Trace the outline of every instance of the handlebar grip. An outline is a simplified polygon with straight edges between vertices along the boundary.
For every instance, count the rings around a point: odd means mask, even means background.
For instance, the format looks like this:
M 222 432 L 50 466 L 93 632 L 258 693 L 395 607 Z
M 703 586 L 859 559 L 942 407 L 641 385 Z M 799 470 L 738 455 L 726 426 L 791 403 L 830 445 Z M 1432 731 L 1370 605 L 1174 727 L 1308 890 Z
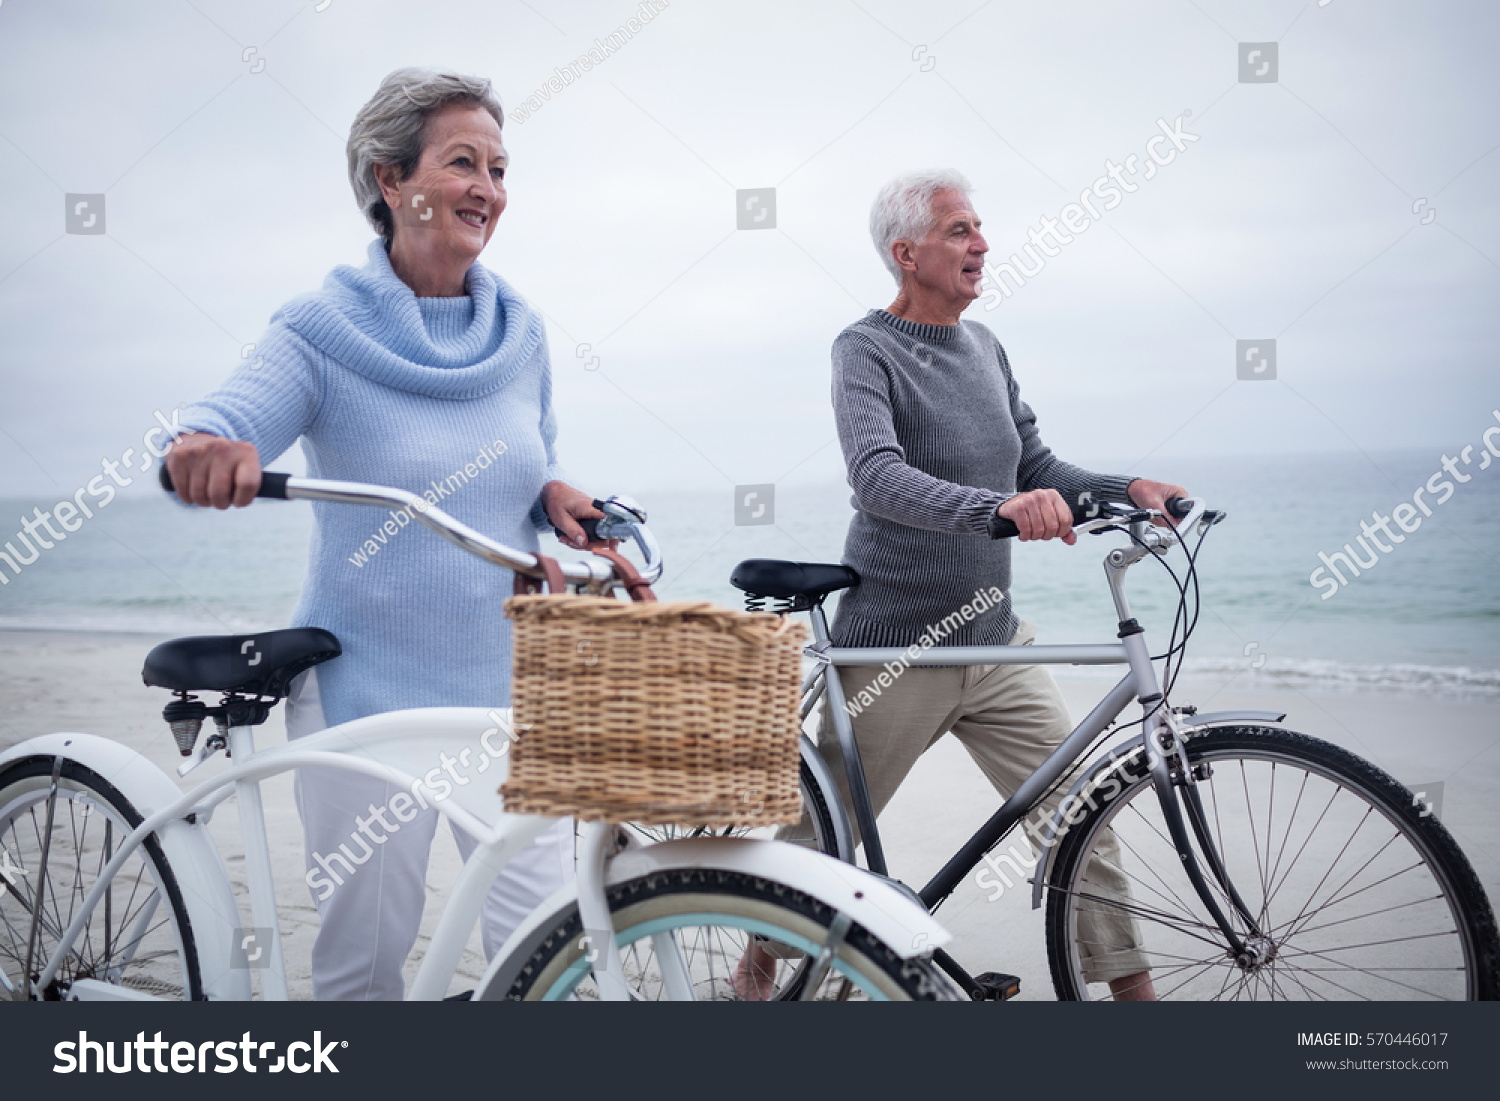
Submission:
M 287 493 L 287 485 L 290 475 L 286 473 L 263 471 L 261 484 L 255 496 L 259 498 L 279 499 L 284 500 L 289 499 Z
M 1176 519 L 1181 519 L 1189 515 L 1192 510 L 1190 499 L 1179 497 L 1172 497 L 1165 500 L 1164 504 L 1166 513 Z
M 1019 530 L 1013 521 L 996 515 L 992 516 L 989 522 L 988 533 L 992 539 L 1011 538 L 1019 535 Z M 1095 506 L 1091 503 L 1075 503 L 1070 505 L 1074 527 L 1098 516 Z
M 261 484 L 255 495 L 258 498 L 288 500 L 286 489 L 289 474 L 263 470 Z M 159 467 L 159 480 L 163 489 L 170 493 L 175 491 L 175 486 L 165 464 Z
M 1013 521 L 997 516 L 991 519 L 989 527 L 989 534 L 992 539 L 1011 538 L 1018 536 L 1019 530 Z

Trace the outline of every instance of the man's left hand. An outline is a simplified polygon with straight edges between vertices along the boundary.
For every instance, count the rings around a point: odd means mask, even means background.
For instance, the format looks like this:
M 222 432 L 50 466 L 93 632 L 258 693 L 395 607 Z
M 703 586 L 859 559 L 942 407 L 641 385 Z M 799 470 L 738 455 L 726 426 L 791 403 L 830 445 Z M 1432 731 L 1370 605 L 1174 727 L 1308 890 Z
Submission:
M 587 546 L 587 538 L 576 520 L 604 518 L 604 514 L 593 506 L 591 496 L 560 481 L 546 483 L 541 492 L 542 505 L 554 527 L 561 532 L 560 541 L 573 548 L 582 549 Z
M 1189 496 L 1187 489 L 1180 485 L 1158 482 L 1145 479 L 1136 479 L 1128 485 L 1128 494 L 1133 504 L 1141 508 L 1149 508 L 1165 513 L 1166 509 L 1165 503 L 1168 498 Z M 1170 521 L 1158 518 L 1155 523 L 1168 525 Z

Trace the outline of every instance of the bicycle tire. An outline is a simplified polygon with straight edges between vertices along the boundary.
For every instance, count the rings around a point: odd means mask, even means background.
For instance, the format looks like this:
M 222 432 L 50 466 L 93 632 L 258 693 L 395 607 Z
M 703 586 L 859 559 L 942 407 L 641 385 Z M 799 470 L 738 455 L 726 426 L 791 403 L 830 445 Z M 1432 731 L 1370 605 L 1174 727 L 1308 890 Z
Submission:
M 148 871 L 160 899 L 132 940 L 117 938 L 105 922 L 106 904 L 101 901 L 42 1000 L 65 1000 L 75 979 L 93 978 L 154 995 L 189 1000 L 203 999 L 200 969 L 190 920 L 177 881 L 155 835 L 146 839 L 116 875 L 109 893 L 111 920 L 117 894 L 126 899 L 118 921 L 122 930 L 143 914 L 152 896 L 140 897 L 140 887 Z M 142 814 L 112 785 L 83 764 L 65 758 L 58 777 L 58 792 L 47 862 L 47 888 L 41 899 L 42 915 L 33 962 L 33 979 L 50 956 L 64 928 L 103 866 L 111 841 L 122 839 L 142 821 Z M 30 931 L 34 890 L 17 891 L 18 884 L 34 888 L 32 874 L 39 861 L 54 756 L 20 759 L 0 771 L 0 856 L 12 870 L 0 887 L 0 967 L 13 984 L 20 978 Z M 93 834 L 99 846 L 96 860 L 89 847 L 96 807 L 107 824 Z M 167 912 L 157 918 L 163 901 Z
M 650 973 L 654 950 L 638 951 L 655 934 L 669 932 L 681 939 L 683 929 L 728 930 L 728 943 L 708 944 L 697 957 L 693 948 L 683 949 L 696 1000 L 736 1001 L 729 977 L 750 935 L 761 935 L 798 953 L 816 952 L 823 942 L 836 911 L 807 894 L 778 883 L 738 872 L 699 867 L 652 873 L 609 888 L 608 899 L 628 981 L 637 1000 L 663 1000 L 664 984 Z M 957 994 L 929 958 L 904 959 L 858 924 L 851 927 L 820 992 L 824 998 L 845 996 L 844 981 L 872 1000 L 951 1000 Z M 590 996 L 588 949 L 577 907 L 573 904 L 545 929 L 531 956 L 505 991 L 479 992 L 475 997 L 522 1001 L 556 1000 Z M 801 975 L 805 969 L 805 955 L 787 961 L 788 975 Z
M 1184 741 L 1189 768 L 1209 773 L 1197 782 L 1211 839 L 1222 856 L 1231 881 L 1266 936 L 1253 942 L 1257 955 L 1252 970 L 1230 957 L 1223 933 L 1210 919 L 1181 869 L 1181 860 L 1149 813 L 1161 815 L 1142 749 L 1111 769 L 1092 792 L 1086 810 L 1061 838 L 1048 882 L 1047 930 L 1049 959 L 1058 999 L 1079 1000 L 1108 994 L 1100 986 L 1109 964 L 1096 964 L 1091 992 L 1079 943 L 1079 920 L 1084 913 L 1118 921 L 1128 914 L 1151 932 L 1140 940 L 1160 998 L 1314 1000 L 1423 998 L 1494 1000 L 1500 951 L 1493 911 L 1470 864 L 1443 823 L 1418 807 L 1412 793 L 1376 766 L 1337 746 L 1289 730 L 1267 727 L 1224 727 L 1191 734 Z M 1092 887 L 1086 873 L 1107 826 L 1116 835 L 1118 864 L 1099 863 Z M 1249 830 L 1223 827 L 1235 790 L 1242 791 Z M 1149 873 L 1132 883 L 1129 903 L 1104 881 L 1137 868 Z M 1241 934 L 1247 929 L 1226 891 L 1215 885 L 1216 897 Z M 1351 916 L 1346 905 L 1363 895 L 1360 905 L 1378 908 Z M 1200 865 L 1212 883 L 1200 842 L 1194 844 Z M 1277 808 L 1278 768 L 1287 781 Z M 1282 920 L 1304 896 L 1306 901 L 1291 920 Z M 1119 836 L 1122 824 L 1131 828 L 1131 839 Z

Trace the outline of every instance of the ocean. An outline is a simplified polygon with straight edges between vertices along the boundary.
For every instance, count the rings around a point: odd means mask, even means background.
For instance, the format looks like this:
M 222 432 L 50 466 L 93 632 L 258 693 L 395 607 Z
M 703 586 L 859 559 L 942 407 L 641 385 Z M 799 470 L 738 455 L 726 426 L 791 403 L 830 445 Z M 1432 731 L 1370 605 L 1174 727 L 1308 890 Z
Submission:
M 1242 673 L 1241 686 L 1434 693 L 1455 697 L 1500 697 L 1500 462 L 1479 471 L 1481 448 L 1473 454 L 1464 484 L 1444 472 L 1439 451 L 1157 459 L 1148 467 L 1182 482 L 1230 515 L 1210 533 L 1198 560 L 1202 612 L 1188 652 L 1188 673 Z M 306 503 L 257 502 L 247 510 L 185 511 L 160 495 L 121 496 L 17 575 L 0 559 L 0 628 L 87 630 L 163 635 L 253 631 L 284 625 L 298 595 L 312 520 Z M 751 556 L 837 562 L 851 509 L 846 485 L 809 485 L 777 489 L 772 525 L 735 526 L 731 490 L 633 492 L 647 508 L 668 565 L 658 592 L 665 599 L 701 599 L 739 607 L 742 597 L 727 581 L 735 563 Z M 1017 612 L 1038 625 L 1040 642 L 1111 642 L 1115 618 L 1100 563 L 1119 535 L 1084 536 L 1074 548 L 1055 543 L 1015 545 L 1012 596 Z M 1161 568 L 1147 559 L 1130 572 L 1131 605 L 1158 651 L 1165 647 L 1177 594 Z M 1434 486 L 1403 517 L 1414 532 L 1387 524 L 1403 541 L 1375 532 L 1388 552 L 1358 542 L 1362 522 L 1386 515 L 1433 479 Z M 56 499 L 0 500 L 0 542 L 11 539 L 34 507 L 50 509 Z M 1346 585 L 1325 578 L 1317 588 L 1308 577 L 1347 543 L 1368 566 L 1357 575 L 1341 564 Z M 1118 676 L 1117 671 L 1059 668 L 1062 676 Z M 1440 481 L 1454 484 L 1445 499 Z

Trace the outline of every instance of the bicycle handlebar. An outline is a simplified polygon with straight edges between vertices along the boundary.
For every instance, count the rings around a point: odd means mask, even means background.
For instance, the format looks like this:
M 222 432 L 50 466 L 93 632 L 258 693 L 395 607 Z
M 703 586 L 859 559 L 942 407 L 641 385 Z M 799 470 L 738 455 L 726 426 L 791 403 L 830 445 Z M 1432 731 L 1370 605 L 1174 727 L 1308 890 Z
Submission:
M 1089 499 L 1069 505 L 1073 518 L 1073 527 L 1110 515 L 1100 503 Z M 1014 521 L 996 515 L 990 521 L 989 532 L 991 539 L 1012 538 L 1020 533 Z M 1193 498 L 1173 497 L 1165 501 L 1165 512 L 1176 520 L 1189 516 L 1194 506 Z
M 255 495 L 256 498 L 273 499 L 288 499 L 286 488 L 290 475 L 283 473 L 263 471 L 261 484 Z M 169 493 L 175 492 L 175 487 L 166 465 L 159 467 L 159 480 L 163 489 Z
M 405 510 L 414 519 L 472 555 L 530 577 L 543 577 L 543 570 L 536 555 L 505 546 L 453 518 L 421 496 L 403 490 L 360 483 L 293 477 L 284 473 L 265 471 L 256 498 L 317 501 L 375 506 Z M 630 521 L 611 515 L 607 539 L 633 539 L 646 561 L 639 575 L 650 584 L 660 579 L 663 571 L 662 556 L 653 536 L 642 521 Z M 566 581 L 607 586 L 617 581 L 613 565 L 601 557 L 558 563 Z M 160 467 L 159 480 L 165 491 L 176 492 L 166 466 Z M 589 520 L 581 522 L 591 539 L 599 536 L 598 525 L 607 521 Z

